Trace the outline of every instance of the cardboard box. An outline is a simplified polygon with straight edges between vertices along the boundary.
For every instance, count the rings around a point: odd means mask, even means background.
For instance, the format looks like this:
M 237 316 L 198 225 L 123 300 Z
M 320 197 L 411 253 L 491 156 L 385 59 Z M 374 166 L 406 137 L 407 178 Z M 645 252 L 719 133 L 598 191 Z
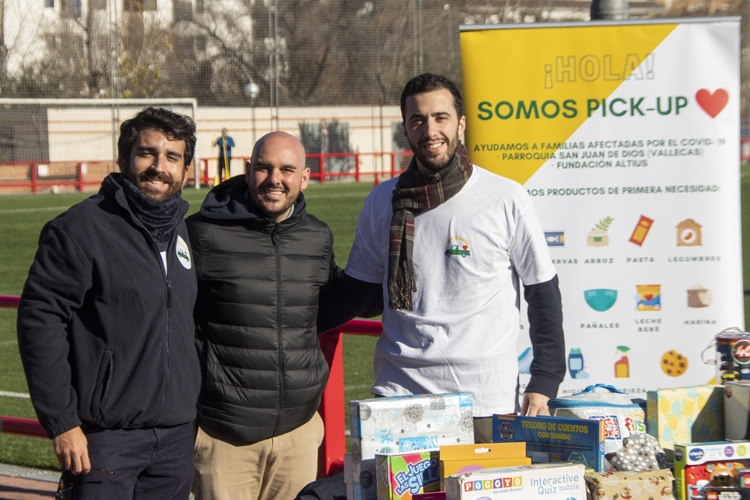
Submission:
M 724 408 L 724 387 L 719 385 L 700 386 L 649 391 L 647 395 L 647 432 L 656 438 L 667 455 L 669 461 L 673 460 L 674 443 L 695 443 L 721 441 L 725 439 Z
M 610 499 L 617 498 L 638 500 L 673 499 L 673 493 L 672 487 L 673 475 L 669 469 L 643 472 L 621 471 L 589 473 L 585 475 L 586 483 L 592 499 Z
M 413 500 L 446 500 L 446 496 L 444 491 L 439 491 L 435 492 L 432 492 L 417 494 L 412 497 Z
M 605 455 L 605 435 L 603 422 L 598 420 L 586 420 L 562 417 L 553 417 L 547 416 L 529 417 L 518 415 L 493 415 L 493 443 L 514 442 L 526 442 L 526 455 L 535 463 L 544 463 L 566 461 L 579 463 L 598 472 L 604 471 Z
M 437 451 L 441 445 L 474 442 L 473 423 L 473 403 L 471 394 L 420 395 L 370 399 L 361 401 L 351 401 L 349 406 L 352 464 L 352 481 L 354 488 L 354 500 L 372 500 L 376 499 L 375 454 L 395 454 L 422 451 Z
M 438 491 L 439 487 L 439 452 L 433 451 L 417 453 L 394 455 L 383 455 L 377 454 L 375 458 L 377 486 L 377 500 L 412 499 L 414 494 Z
M 721 442 L 686 444 L 676 444 L 674 450 L 675 490 L 677 498 L 683 500 L 705 500 L 706 496 L 703 488 L 708 485 L 710 472 L 706 469 L 708 464 L 731 464 L 734 469 L 750 467 L 750 441 L 739 441 L 735 442 L 721 441 Z
M 445 478 L 451 475 L 483 469 L 524 465 L 528 465 L 532 462 L 525 454 L 526 447 L 525 443 L 481 443 L 477 444 L 444 446 L 440 448 L 440 489 L 445 490 Z
M 453 476 L 446 478 L 446 500 L 478 500 L 482 499 L 525 500 L 531 499 L 538 500 L 583 500 L 587 497 L 584 477 L 585 469 L 582 464 L 557 463 L 555 464 L 536 464 L 524 466 L 481 470 Z

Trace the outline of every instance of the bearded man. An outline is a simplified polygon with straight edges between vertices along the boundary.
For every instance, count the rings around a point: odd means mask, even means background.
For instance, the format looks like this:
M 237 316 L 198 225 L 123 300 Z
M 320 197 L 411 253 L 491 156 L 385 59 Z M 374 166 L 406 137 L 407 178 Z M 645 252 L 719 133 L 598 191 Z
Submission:
M 552 264 L 542 230 L 529 196 L 519 184 L 473 165 L 459 139 L 465 128 L 462 96 L 452 81 L 439 75 L 423 74 L 408 82 L 401 96 L 402 128 L 414 156 L 408 168 L 398 178 L 381 184 L 368 196 L 360 215 L 354 243 L 341 284 L 321 303 L 319 325 L 326 330 L 351 318 L 373 302 L 373 293 L 380 294 L 387 305 L 383 313 L 383 333 L 376 345 L 374 364 L 376 380 L 371 393 L 381 396 L 467 392 L 473 394 L 476 442 L 491 442 L 491 416 L 497 413 L 549 414 L 546 400 L 555 396 L 565 373 L 561 303 L 556 272 Z M 518 401 L 519 276 L 525 288 L 534 358 L 521 406 Z
M 303 191 L 307 188 L 311 170 L 305 167 L 305 150 L 298 139 L 284 132 L 271 132 L 257 142 L 244 176 L 232 177 L 211 190 L 198 213 L 186 219 L 195 256 L 199 292 L 195 308 L 196 344 L 204 377 L 198 403 L 198 431 L 195 444 L 195 474 L 193 492 L 198 500 L 255 500 L 290 499 L 317 476 L 318 449 L 324 436 L 323 422 L 317 411 L 328 377 L 328 366 L 318 343 L 316 325 L 319 296 L 339 280 L 341 272 L 334 262 L 333 235 L 327 225 L 307 213 Z
M 117 162 L 121 172 L 105 177 L 99 193 L 78 204 L 45 225 L 19 304 L 17 328 L 19 347 L 33 405 L 41 423 L 53 443 L 55 454 L 64 470 L 60 489 L 66 499 L 188 499 L 192 477 L 192 426 L 200 381 L 200 370 L 194 346 L 193 306 L 196 294 L 196 282 L 184 219 L 188 204 L 180 196 L 196 143 L 195 126 L 190 118 L 162 109 L 148 108 L 122 123 Z

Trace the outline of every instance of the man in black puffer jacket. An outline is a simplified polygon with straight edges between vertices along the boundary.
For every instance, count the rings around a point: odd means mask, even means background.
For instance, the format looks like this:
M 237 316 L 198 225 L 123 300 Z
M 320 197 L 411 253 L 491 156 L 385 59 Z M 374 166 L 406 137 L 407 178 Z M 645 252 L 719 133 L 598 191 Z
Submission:
M 310 172 L 305 166 L 305 153 L 302 144 L 290 134 L 275 132 L 262 137 L 256 145 L 245 176 L 232 178 L 215 187 L 207 196 L 200 211 L 186 220 L 194 253 L 199 290 L 195 310 L 196 344 L 203 373 L 202 387 L 199 398 L 193 491 L 197 499 L 291 499 L 308 483 L 316 478 L 318 449 L 323 437 L 323 423 L 316 411 L 328 379 L 328 367 L 318 343 L 316 325 L 319 293 L 339 280 L 342 273 L 334 262 L 333 237 L 329 227 L 306 213 L 303 191 L 307 186 Z
M 196 283 L 184 217 L 189 205 L 180 196 L 196 142 L 195 125 L 190 118 L 162 109 L 147 108 L 122 124 L 118 148 L 118 164 L 123 174 L 113 173 L 104 179 L 99 193 L 83 201 L 45 225 L 19 304 L 17 329 L 20 352 L 34 408 L 53 445 L 64 472 L 62 486 L 72 498 L 87 500 L 187 499 L 192 479 L 192 427 L 200 381 L 200 370 L 194 347 L 192 311 L 196 295 Z

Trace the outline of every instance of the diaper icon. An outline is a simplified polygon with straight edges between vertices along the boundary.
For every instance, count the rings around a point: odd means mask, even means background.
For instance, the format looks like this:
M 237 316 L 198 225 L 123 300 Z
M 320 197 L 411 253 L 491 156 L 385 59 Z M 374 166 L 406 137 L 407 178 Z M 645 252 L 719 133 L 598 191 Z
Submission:
M 615 304 L 618 294 L 617 290 L 605 289 L 593 289 L 584 291 L 584 297 L 588 305 L 593 309 L 600 312 L 608 310 Z

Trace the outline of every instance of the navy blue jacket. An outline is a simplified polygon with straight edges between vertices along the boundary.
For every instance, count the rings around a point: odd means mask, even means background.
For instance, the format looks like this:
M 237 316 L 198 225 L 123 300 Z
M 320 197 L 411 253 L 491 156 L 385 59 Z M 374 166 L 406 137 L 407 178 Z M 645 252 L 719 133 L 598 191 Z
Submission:
M 200 382 L 200 370 L 194 346 L 194 328 L 192 313 L 197 287 L 186 227 L 182 220 L 174 232 L 167 253 L 167 273 L 151 235 L 129 209 L 122 189 L 112 174 L 104 180 L 99 193 L 78 204 L 45 225 L 40 237 L 39 246 L 19 303 L 17 327 L 19 347 L 32 401 L 40 421 L 51 439 L 83 423 L 102 429 L 167 427 L 191 422 L 195 417 L 195 408 Z M 188 204 L 183 201 L 183 215 Z

